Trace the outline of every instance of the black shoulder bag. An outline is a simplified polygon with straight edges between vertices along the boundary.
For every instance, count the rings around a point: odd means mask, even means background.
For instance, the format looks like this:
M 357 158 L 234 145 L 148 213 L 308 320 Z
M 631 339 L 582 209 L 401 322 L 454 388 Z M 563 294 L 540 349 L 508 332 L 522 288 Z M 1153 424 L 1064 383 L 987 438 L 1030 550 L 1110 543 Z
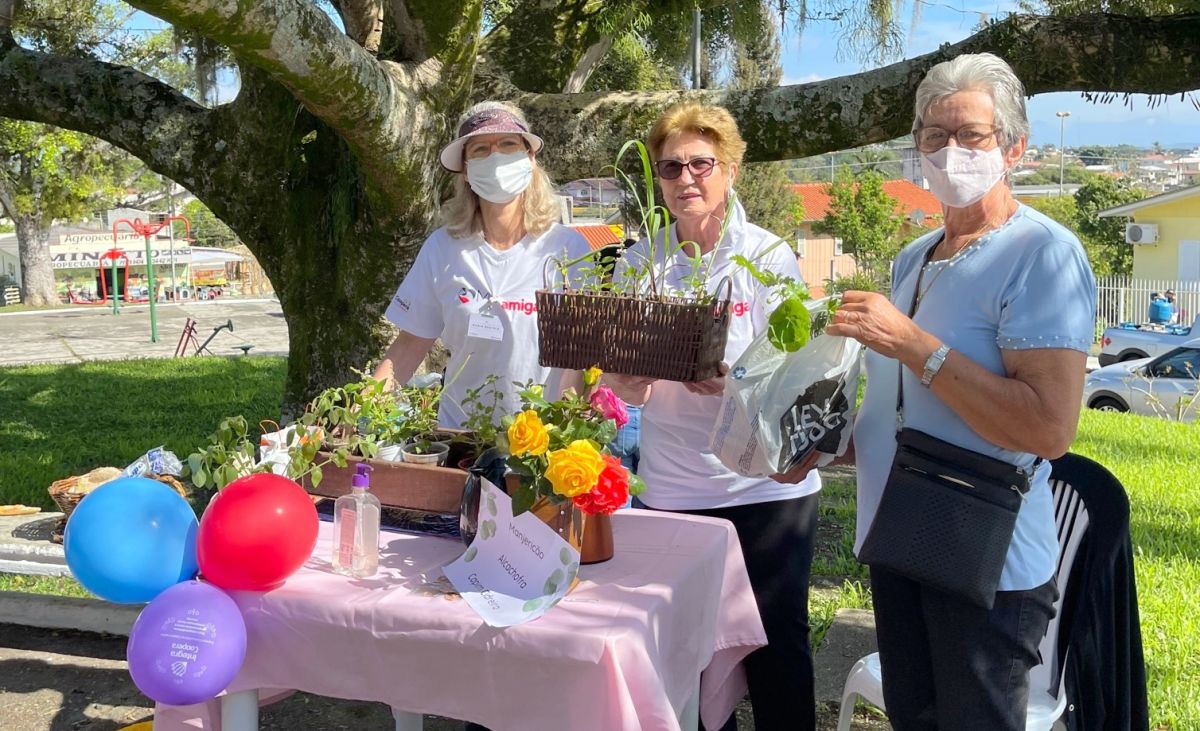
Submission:
M 1031 484 L 1032 472 L 903 426 L 903 364 L 898 364 L 896 453 L 877 511 L 858 556 L 863 563 L 884 569 L 991 610 L 1014 530 L 1017 515 Z M 913 318 L 918 306 L 921 281 L 937 241 L 925 255 L 908 315 Z

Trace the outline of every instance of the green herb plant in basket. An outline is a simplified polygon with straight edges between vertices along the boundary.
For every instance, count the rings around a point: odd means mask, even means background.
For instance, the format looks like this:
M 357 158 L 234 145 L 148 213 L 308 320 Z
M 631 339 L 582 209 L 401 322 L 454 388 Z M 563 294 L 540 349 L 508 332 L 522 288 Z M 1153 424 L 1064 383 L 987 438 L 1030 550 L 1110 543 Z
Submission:
M 615 175 L 629 188 L 638 207 L 638 231 L 648 242 L 645 261 L 624 261 L 611 274 L 602 267 L 588 264 L 588 257 L 559 262 L 557 285 L 537 292 L 540 364 L 579 370 L 595 365 L 609 372 L 685 382 L 703 380 L 716 376 L 724 353 L 729 319 L 730 286 L 709 286 L 716 249 L 705 256 L 693 241 L 672 242 L 669 236 L 671 213 L 656 201 L 653 167 L 644 143 L 636 140 L 623 144 L 614 167 Z M 681 255 L 687 269 L 678 286 L 668 286 L 668 276 Z M 621 168 L 621 160 L 632 150 L 641 173 L 637 180 Z M 736 198 L 730 195 L 724 220 L 729 222 Z

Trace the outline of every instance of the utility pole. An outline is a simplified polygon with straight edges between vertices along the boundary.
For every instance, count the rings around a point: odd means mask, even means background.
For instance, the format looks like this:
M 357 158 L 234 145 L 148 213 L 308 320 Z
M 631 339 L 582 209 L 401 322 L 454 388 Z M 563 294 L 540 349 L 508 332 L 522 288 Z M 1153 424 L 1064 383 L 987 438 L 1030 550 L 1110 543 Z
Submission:
M 175 239 L 173 231 L 173 224 L 168 226 L 169 236 L 171 276 L 171 302 L 178 302 L 178 290 L 176 280 L 175 245 Z M 173 182 L 163 177 L 167 184 L 168 208 L 168 215 L 169 219 L 175 218 L 175 211 L 173 197 Z
M 1060 120 L 1060 143 L 1059 147 L 1060 163 L 1059 196 L 1063 196 L 1065 161 L 1064 136 L 1065 132 L 1065 119 L 1072 114 L 1068 111 L 1060 111 L 1055 114 Z
M 693 73 L 692 84 L 692 88 L 697 90 L 702 88 L 701 79 L 702 46 L 701 35 L 701 11 L 699 7 L 695 7 L 693 11 L 692 57 L 692 67 Z

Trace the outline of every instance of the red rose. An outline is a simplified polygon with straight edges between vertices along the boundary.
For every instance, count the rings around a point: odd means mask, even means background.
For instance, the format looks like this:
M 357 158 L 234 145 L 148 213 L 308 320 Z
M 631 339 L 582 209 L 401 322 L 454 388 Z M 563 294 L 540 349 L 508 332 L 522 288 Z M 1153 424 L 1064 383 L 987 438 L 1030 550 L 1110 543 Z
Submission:
M 599 477 L 596 487 L 588 492 L 573 498 L 573 503 L 588 515 L 610 514 L 623 507 L 628 499 L 628 489 L 629 475 L 618 458 L 606 454 L 601 456 L 606 465 Z

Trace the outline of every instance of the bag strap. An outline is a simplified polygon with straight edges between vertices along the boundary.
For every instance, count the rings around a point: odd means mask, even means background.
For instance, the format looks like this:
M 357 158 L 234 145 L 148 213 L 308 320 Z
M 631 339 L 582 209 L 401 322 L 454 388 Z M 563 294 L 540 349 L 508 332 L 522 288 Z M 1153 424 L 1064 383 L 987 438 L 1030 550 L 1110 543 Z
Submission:
M 911 302 L 907 313 L 910 320 L 914 317 L 920 301 L 919 296 L 925 270 L 932 259 L 932 255 L 944 237 L 944 233 L 937 237 L 925 253 L 920 267 Z M 903 364 L 897 359 L 898 375 L 898 381 L 896 411 L 896 431 L 897 435 L 903 428 Z
M 918 275 L 908 313 L 910 320 L 914 317 L 920 302 L 920 290 L 925 270 L 932 259 L 934 252 L 943 239 L 944 234 L 937 238 L 925 253 Z M 903 418 L 903 364 L 897 359 L 898 374 L 897 387 L 896 422 L 896 435 L 898 440 L 900 432 L 904 429 Z M 1034 474 L 1043 461 L 1043 457 L 1037 456 L 1027 478 L 1031 481 Z

